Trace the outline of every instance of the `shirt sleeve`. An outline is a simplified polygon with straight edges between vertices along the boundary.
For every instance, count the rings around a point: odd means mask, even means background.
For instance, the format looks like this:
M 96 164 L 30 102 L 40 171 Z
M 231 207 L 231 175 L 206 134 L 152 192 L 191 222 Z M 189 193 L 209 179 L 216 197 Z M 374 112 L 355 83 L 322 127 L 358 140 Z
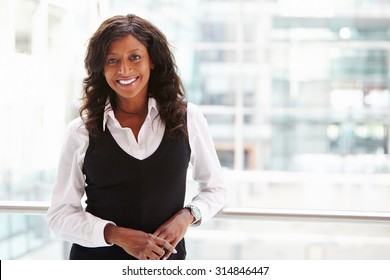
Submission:
M 82 245 L 86 247 L 91 247 L 110 246 L 105 242 L 104 235 L 104 228 L 109 221 L 103 220 L 83 210 L 82 201 L 85 188 L 85 182 L 84 175 L 82 171 L 85 153 L 89 143 L 88 133 L 85 128 L 80 117 L 70 123 L 67 130 L 61 154 L 53 189 L 51 204 L 47 213 L 47 217 L 48 227 L 54 232 L 56 236 L 64 240 Z
M 191 151 L 191 163 L 193 170 L 193 179 L 199 184 L 199 191 L 189 204 L 198 207 L 202 215 L 202 219 L 197 225 L 201 224 L 211 219 L 217 212 L 221 210 L 225 203 L 226 197 L 226 185 L 223 176 L 220 164 L 214 145 L 208 124 L 206 119 L 197 106 L 189 102 L 187 117 L 189 140 Z

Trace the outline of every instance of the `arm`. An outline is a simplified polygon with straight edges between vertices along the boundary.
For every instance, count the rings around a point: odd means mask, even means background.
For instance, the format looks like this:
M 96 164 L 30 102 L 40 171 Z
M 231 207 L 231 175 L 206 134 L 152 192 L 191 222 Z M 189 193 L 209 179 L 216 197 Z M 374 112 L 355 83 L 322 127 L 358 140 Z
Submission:
M 194 180 L 198 183 L 199 187 L 198 193 L 189 204 L 195 206 L 200 210 L 202 219 L 195 225 L 198 225 L 208 221 L 217 213 L 221 210 L 225 203 L 226 197 L 226 184 L 223 177 L 222 171 L 208 124 L 206 119 L 198 108 L 198 107 L 190 103 L 188 105 L 188 123 L 189 137 L 191 149 L 191 161 L 193 174 L 192 175 Z
M 47 219 L 49 228 L 60 238 L 67 241 L 77 243 L 83 246 L 89 247 L 110 246 L 105 241 L 103 233 L 106 224 L 111 222 L 103 220 L 84 211 L 81 202 L 84 193 L 85 183 L 82 169 L 84 157 L 89 141 L 88 135 L 80 117 L 70 123 L 67 129 L 54 184 L 50 208 L 47 213 Z
M 206 222 L 214 216 L 224 205 L 226 193 L 225 186 L 221 171 L 221 167 L 215 150 L 211 135 L 206 120 L 198 109 L 189 103 L 188 112 L 188 126 L 189 140 L 191 148 L 191 162 L 193 166 L 193 177 L 199 184 L 199 191 L 195 198 L 190 203 L 198 208 L 201 213 L 201 220 L 195 225 Z M 189 209 L 184 208 L 157 229 L 153 234 L 165 239 L 175 246 L 184 236 L 190 224 L 195 220 Z M 163 258 L 168 258 L 170 254 L 166 254 Z

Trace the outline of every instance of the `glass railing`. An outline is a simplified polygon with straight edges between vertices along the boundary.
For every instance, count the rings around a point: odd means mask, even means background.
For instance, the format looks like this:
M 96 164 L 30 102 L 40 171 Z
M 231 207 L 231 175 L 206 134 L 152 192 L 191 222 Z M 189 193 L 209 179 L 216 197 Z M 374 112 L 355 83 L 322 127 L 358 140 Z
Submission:
M 278 260 L 291 259 L 390 259 L 390 213 L 384 212 L 338 211 L 331 211 L 284 209 L 236 208 L 224 208 L 214 219 L 200 227 L 190 228 L 187 234 L 186 241 L 188 253 L 187 259 L 274 259 Z M 69 244 L 56 239 L 51 232 L 47 229 L 44 215 L 48 206 L 48 202 L 23 202 L 0 201 L 0 218 L 2 226 L 0 232 L 0 259 L 36 259 L 43 260 L 68 258 Z

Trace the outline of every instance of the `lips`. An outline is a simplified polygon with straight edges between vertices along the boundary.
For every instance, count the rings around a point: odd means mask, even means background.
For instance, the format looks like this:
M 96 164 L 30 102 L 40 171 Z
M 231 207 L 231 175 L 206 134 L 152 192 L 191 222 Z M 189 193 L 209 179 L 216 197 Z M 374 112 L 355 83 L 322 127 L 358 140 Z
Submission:
M 125 79 L 120 79 L 116 80 L 118 84 L 119 83 L 121 85 L 127 86 L 133 84 L 137 79 L 138 81 L 139 76 L 134 77 Z

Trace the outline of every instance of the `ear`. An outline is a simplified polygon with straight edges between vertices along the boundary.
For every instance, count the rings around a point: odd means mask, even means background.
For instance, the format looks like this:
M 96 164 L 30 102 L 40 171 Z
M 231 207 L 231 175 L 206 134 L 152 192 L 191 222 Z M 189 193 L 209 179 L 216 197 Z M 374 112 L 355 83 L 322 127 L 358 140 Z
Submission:
M 151 63 L 150 69 L 152 69 L 153 71 L 154 67 L 154 63 Z

